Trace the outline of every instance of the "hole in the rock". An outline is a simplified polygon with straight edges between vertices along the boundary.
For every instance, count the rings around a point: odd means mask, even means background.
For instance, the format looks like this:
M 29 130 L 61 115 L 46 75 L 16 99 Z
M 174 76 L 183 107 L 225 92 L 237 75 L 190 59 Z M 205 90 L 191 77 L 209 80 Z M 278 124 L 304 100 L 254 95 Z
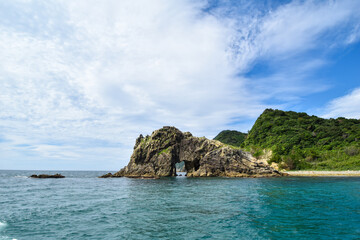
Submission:
M 185 176 L 186 174 L 185 162 L 183 161 L 180 162 L 175 164 L 175 167 L 177 176 Z

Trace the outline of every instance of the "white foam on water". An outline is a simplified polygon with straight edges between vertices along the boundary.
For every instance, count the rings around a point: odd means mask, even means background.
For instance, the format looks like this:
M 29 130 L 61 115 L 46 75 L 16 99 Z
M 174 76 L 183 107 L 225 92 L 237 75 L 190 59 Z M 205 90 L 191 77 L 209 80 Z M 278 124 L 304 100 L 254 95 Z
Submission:
M 17 240 L 17 239 L 9 237 L 5 235 L 1 235 L 0 238 L 0 240 Z M 7 223 L 5 222 L 0 222 L 0 233 L 7 225 Z
M 0 236 L 0 240 L 16 240 L 18 239 L 7 237 L 9 236 Z
M 17 178 L 28 178 L 28 176 L 27 176 L 26 176 L 17 175 L 13 177 Z
M 8 225 L 4 222 L 0 222 L 0 230 L 6 227 Z

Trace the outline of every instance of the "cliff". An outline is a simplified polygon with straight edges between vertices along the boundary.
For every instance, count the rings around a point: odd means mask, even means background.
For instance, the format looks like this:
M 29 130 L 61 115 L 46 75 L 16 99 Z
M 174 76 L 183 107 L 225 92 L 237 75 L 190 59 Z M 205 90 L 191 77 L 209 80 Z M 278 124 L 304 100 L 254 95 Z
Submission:
M 101 177 L 115 177 L 154 178 L 168 176 L 176 176 L 176 163 L 185 162 L 185 168 L 188 177 L 213 177 L 217 176 L 236 177 L 251 177 L 274 176 L 281 176 L 282 174 L 269 166 L 265 163 L 257 161 L 250 153 L 242 151 L 238 149 L 234 149 L 216 140 L 210 140 L 203 137 L 195 137 L 189 132 L 184 133 L 174 127 L 164 127 L 155 131 L 149 136 L 144 137 L 141 135 L 137 138 L 129 164 L 118 172 L 114 174 L 107 174 Z

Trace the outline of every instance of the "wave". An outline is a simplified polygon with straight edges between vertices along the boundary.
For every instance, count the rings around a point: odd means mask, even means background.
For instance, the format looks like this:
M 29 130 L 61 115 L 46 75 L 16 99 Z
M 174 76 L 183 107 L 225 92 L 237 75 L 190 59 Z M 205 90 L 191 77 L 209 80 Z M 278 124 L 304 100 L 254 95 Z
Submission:
M 17 178 L 28 178 L 28 176 L 16 175 L 16 176 L 13 177 Z
M 0 240 L 16 240 L 18 239 L 7 237 L 9 236 L 0 236 Z
M 6 222 L 0 222 L 0 230 L 6 227 L 7 226 Z
M 11 238 L 7 236 L 2 235 L 1 237 L 0 235 L 0 240 L 16 240 L 18 239 L 12 238 Z M 0 222 L 0 231 L 2 231 L 7 225 L 7 223 L 5 222 Z

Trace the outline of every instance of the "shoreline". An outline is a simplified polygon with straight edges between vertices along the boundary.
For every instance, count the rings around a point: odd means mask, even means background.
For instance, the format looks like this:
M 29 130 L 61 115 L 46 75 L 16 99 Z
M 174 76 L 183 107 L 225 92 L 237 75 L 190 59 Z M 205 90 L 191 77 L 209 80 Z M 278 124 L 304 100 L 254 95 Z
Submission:
M 351 176 L 360 177 L 360 170 L 356 171 L 352 170 L 348 170 L 344 171 L 285 171 L 284 173 L 290 174 L 288 175 L 291 176 L 310 176 L 308 177 L 315 176 Z

